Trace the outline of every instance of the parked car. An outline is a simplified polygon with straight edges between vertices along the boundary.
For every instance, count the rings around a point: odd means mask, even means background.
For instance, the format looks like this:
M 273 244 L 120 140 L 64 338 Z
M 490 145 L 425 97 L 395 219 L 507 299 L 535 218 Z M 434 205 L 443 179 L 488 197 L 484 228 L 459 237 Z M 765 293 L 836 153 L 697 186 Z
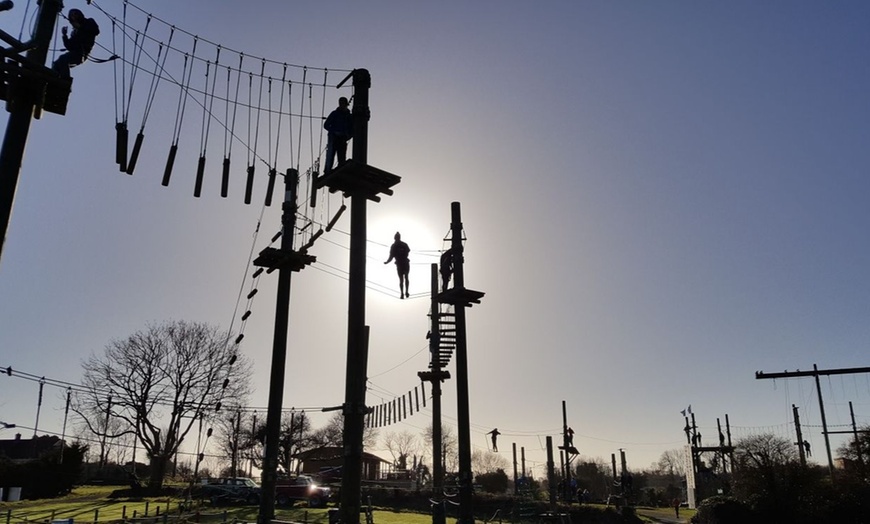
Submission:
M 200 491 L 200 497 L 209 499 L 213 505 L 233 503 L 260 504 L 261 488 L 256 482 L 249 478 L 241 477 L 232 477 L 226 478 L 213 479 L 202 485 Z
M 283 478 L 279 478 L 276 487 L 276 504 L 280 506 L 291 506 L 297 501 L 306 501 L 309 507 L 323 507 L 328 501 L 332 490 L 328 487 L 318 485 L 311 476 L 301 475 L 296 477 Z

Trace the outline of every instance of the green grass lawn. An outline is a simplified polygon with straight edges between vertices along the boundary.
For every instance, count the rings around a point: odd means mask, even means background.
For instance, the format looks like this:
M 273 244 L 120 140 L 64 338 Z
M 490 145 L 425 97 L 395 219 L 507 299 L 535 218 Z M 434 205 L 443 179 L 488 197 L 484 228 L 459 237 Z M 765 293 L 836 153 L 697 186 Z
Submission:
M 82 486 L 74 489 L 72 493 L 61 498 L 0 503 L 0 524 L 11 523 L 26 522 L 48 522 L 61 519 L 73 519 L 75 524 L 118 522 L 124 518 L 164 516 L 168 512 L 171 517 L 182 516 L 183 520 L 194 522 L 195 511 L 199 510 L 199 522 L 212 523 L 239 521 L 256 522 L 258 511 L 257 506 L 226 506 L 212 507 L 207 503 L 194 505 L 191 511 L 180 511 L 185 500 L 174 497 L 143 497 L 109 498 L 115 487 L 97 486 Z M 290 508 L 276 508 L 276 520 L 314 524 L 328 524 L 328 508 L 313 509 L 302 506 Z M 431 524 L 431 516 L 427 514 L 400 513 L 388 508 L 374 508 L 375 522 L 379 524 Z M 447 524 L 455 524 L 456 519 L 448 517 Z M 365 516 L 360 519 L 365 523 Z
M 636 515 L 646 522 L 657 522 L 649 517 L 665 517 L 673 519 L 675 515 L 673 508 L 636 507 Z M 683 521 L 688 522 L 695 513 L 695 510 L 691 510 L 687 508 L 681 508 L 679 519 Z

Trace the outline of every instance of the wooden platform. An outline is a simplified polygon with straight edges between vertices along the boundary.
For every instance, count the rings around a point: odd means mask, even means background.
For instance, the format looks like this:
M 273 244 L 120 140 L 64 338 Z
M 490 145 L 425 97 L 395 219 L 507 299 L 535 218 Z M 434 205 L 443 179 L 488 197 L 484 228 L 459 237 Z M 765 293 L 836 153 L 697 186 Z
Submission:
M 0 66 L 0 99 L 7 101 L 7 110 L 11 110 L 11 105 L 18 96 L 30 96 L 35 106 L 35 117 L 39 118 L 43 110 L 52 113 L 65 115 L 71 90 L 72 78 L 62 78 L 56 73 L 47 67 L 31 63 L 32 62 L 5 49 Z
M 486 294 L 483 292 L 475 291 L 464 288 L 452 288 L 437 295 L 437 300 L 439 303 L 465 307 L 470 307 L 474 304 L 480 304 L 480 300 Z
M 418 376 L 421 380 L 429 382 L 433 382 L 440 379 L 441 382 L 450 378 L 450 374 L 447 370 L 442 370 L 437 374 L 432 371 L 424 371 L 418 372 Z
M 393 195 L 392 187 L 401 182 L 401 177 L 368 165 L 352 160 L 348 160 L 344 163 L 324 176 L 318 178 L 315 184 L 317 188 L 326 187 L 332 192 L 341 192 L 348 196 L 360 195 L 376 202 L 380 201 L 380 194 Z
M 263 267 L 267 268 L 270 272 L 276 269 L 287 269 L 298 272 L 306 266 L 316 261 L 315 256 L 300 252 L 283 250 L 270 247 L 266 247 L 253 262 L 255 266 Z

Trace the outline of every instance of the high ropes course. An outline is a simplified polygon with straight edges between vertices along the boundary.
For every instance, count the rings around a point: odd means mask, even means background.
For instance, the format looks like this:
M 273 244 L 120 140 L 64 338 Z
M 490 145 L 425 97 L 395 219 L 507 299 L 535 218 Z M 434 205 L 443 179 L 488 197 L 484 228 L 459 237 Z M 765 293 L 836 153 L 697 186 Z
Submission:
M 246 204 L 262 202 L 261 219 L 265 208 L 272 205 L 277 179 L 284 179 L 282 228 L 255 260 L 245 311 L 227 363 L 233 368 L 260 275 L 278 270 L 277 303 L 265 440 L 277 443 L 281 418 L 291 274 L 316 261 L 308 252 L 318 238 L 333 228 L 344 211 L 350 207 L 346 402 L 332 409 L 342 409 L 345 471 L 342 481 L 342 519 L 351 524 L 358 520 L 363 429 L 394 425 L 427 407 L 426 381 L 431 383 L 433 413 L 440 415 L 440 383 L 450 375 L 442 370 L 456 354 L 457 380 L 462 513 L 471 513 L 471 467 L 464 309 L 479 302 L 484 293 L 464 288 L 462 272 L 462 228 L 458 202 L 452 202 L 450 266 L 455 279 L 450 289 L 445 280 L 439 292 L 433 263 L 429 370 L 419 373 L 420 385 L 377 406 L 366 406 L 369 326 L 365 324 L 366 256 L 366 201 L 380 202 L 380 194 L 390 195 L 401 178 L 367 164 L 370 74 L 364 69 L 314 68 L 237 51 L 185 30 L 127 1 L 88 2 L 86 18 L 94 18 L 101 30 L 88 60 L 103 64 L 74 69 L 73 76 L 86 75 L 90 67 L 112 67 L 116 166 L 122 174 L 135 175 L 140 158 L 154 159 L 165 155 L 160 184 L 190 190 L 196 199 L 213 190 L 223 198 L 237 198 L 233 186 L 243 186 L 240 199 Z M 67 53 L 59 56 L 57 32 L 63 15 L 60 0 L 40 0 L 30 40 L 23 42 L 0 30 L 0 37 L 9 47 L 3 48 L 2 95 L 11 111 L 7 129 L 20 137 L 8 153 L 5 140 L 0 162 L 5 188 L 0 188 L 2 239 L 6 232 L 31 117 L 39 118 L 43 111 L 65 114 L 74 81 L 43 66 L 49 58 L 72 65 L 78 62 Z M 352 156 L 334 170 L 323 120 L 340 97 L 342 108 L 352 102 Z M 271 494 L 276 480 L 277 448 L 268 445 L 263 459 L 264 517 L 268 522 L 275 514 Z M 229 395 L 229 372 L 213 407 L 217 413 Z M 81 13 L 69 12 L 75 22 L 83 23 Z M 32 0 L 27 0 L 23 20 L 27 20 Z M 100 391 L 88 388 L 100 406 Z M 197 451 L 202 461 L 204 443 L 197 443 Z M 106 396 L 106 411 L 111 413 L 112 399 Z M 0 11 L 10 8 L 11 2 L 0 2 Z M 198 414 L 213 408 L 197 405 Z M 48 56 L 52 35 L 55 50 Z
M 52 63 L 63 50 L 58 35 L 66 14 L 60 11 L 49 29 L 31 8 L 39 2 L 25 0 L 20 38 L 26 38 L 26 23 L 32 23 L 29 42 L 19 42 L 3 31 L 1 36 L 10 47 L 3 49 L 3 81 L 11 87 L 0 90 L 4 99 L 16 96 L 12 89 L 13 77 L 24 87 L 32 86 L 31 76 L 45 85 L 42 99 L 35 102 L 34 116 L 39 118 L 43 110 L 64 115 L 76 76 L 91 74 L 94 67 L 112 67 L 115 124 L 115 162 L 120 172 L 158 178 L 161 184 L 193 192 L 193 197 L 219 193 L 222 198 L 238 198 L 246 204 L 272 205 L 276 181 L 292 168 L 299 174 L 300 198 L 297 245 L 307 245 L 318 231 L 313 222 L 334 225 L 345 207 L 315 186 L 318 174 L 323 173 L 323 159 L 327 137 L 322 124 L 340 97 L 354 100 L 354 85 L 345 81 L 353 70 L 301 65 L 232 49 L 177 26 L 128 1 L 86 2 L 85 17 L 96 19 L 101 31 L 87 63 L 72 68 L 73 81 L 48 77 L 32 63 L 31 50 L 24 59 L 23 50 L 39 38 L 51 39 L 51 49 L 41 62 Z M 151 159 L 166 158 L 161 172 L 137 173 L 137 166 L 144 157 Z
M 140 158 L 166 158 L 161 173 L 156 173 L 162 186 L 191 191 L 195 199 L 212 190 L 223 198 L 237 197 L 246 204 L 272 205 L 276 181 L 290 167 L 300 174 L 300 205 L 296 208 L 297 224 L 293 229 L 294 242 L 303 252 L 334 227 L 347 206 L 343 196 L 317 190 L 316 180 L 322 172 L 326 138 L 322 123 L 341 95 L 353 101 L 353 84 L 343 82 L 353 70 L 301 65 L 235 50 L 181 28 L 129 1 L 88 1 L 85 16 L 96 20 L 101 30 L 88 60 L 93 63 L 73 67 L 73 76 L 88 75 L 93 67 L 112 67 L 115 132 L 115 162 L 121 174 L 154 177 L 155 173 L 136 171 Z M 378 428 L 404 419 L 426 406 L 424 383 L 373 408 L 367 424 Z M 236 332 L 234 345 L 241 345 L 264 268 L 245 276 L 229 329 Z M 54 28 L 53 48 L 47 59 L 55 60 L 61 51 L 58 34 L 65 23 L 65 13 L 59 11 Z M 320 263 L 316 268 L 330 275 L 347 279 L 347 271 Z M 29 0 L 24 7 L 22 28 L 36 16 Z M 375 282 L 366 282 L 369 289 L 386 294 L 388 288 Z M 244 187 L 238 197 L 231 195 L 231 187 Z M 269 245 L 274 245 L 285 231 L 272 236 Z M 63 103 L 56 112 L 64 114 L 67 106 Z M 254 242 L 260 229 L 258 222 Z
M 353 101 L 353 86 L 343 82 L 353 70 L 299 65 L 235 50 L 183 29 L 129 2 L 91 2 L 102 30 L 90 59 L 113 66 L 115 127 L 115 161 L 120 172 L 133 176 L 140 156 L 165 153 L 166 159 L 161 178 L 162 186 L 183 185 L 193 178 L 192 195 L 198 199 L 204 191 L 219 191 L 220 197 L 230 198 L 231 180 L 244 180 L 243 203 L 252 204 L 256 191 L 264 207 L 272 204 L 276 181 L 289 167 L 300 173 L 300 194 L 305 196 L 297 208 L 296 245 L 305 252 L 325 232 L 329 232 L 347 208 L 342 195 L 340 204 L 326 191 L 318 191 L 317 178 L 322 172 L 326 138 L 322 123 L 341 95 Z M 373 408 L 366 425 L 380 427 L 403 420 L 427 405 L 423 382 L 406 393 Z M 263 268 L 253 272 L 236 344 L 244 338 L 244 328 Z M 148 125 L 150 114 L 162 107 L 162 113 L 172 114 L 171 132 L 164 128 L 154 133 Z M 367 286 L 384 294 L 383 286 L 369 282 Z M 335 276 L 337 269 L 329 266 L 321 269 Z M 281 237 L 280 232 L 271 238 L 270 246 Z M 159 140 L 146 140 L 146 136 L 160 136 Z
M 133 175 L 141 155 L 158 156 L 162 153 L 166 159 L 161 178 L 161 185 L 187 184 L 188 180 L 178 181 L 179 175 L 195 174 L 191 190 L 196 198 L 206 191 L 219 191 L 221 197 L 230 198 L 231 181 L 244 180 L 243 202 L 250 205 L 258 192 L 265 206 L 271 205 L 276 179 L 291 167 L 301 174 L 302 194 L 311 195 L 300 211 L 306 217 L 326 197 L 316 195 L 312 184 L 321 167 L 326 138 L 322 123 L 341 95 L 353 100 L 352 86 L 337 90 L 338 85 L 352 71 L 343 69 L 315 68 L 257 56 L 227 47 L 187 31 L 128 2 L 106 4 L 94 1 L 91 5 L 103 31 L 91 55 L 93 59 L 103 53 L 113 69 L 116 142 L 115 160 L 120 172 Z M 164 127 L 155 132 L 148 126 L 150 115 L 159 108 L 163 113 L 172 115 L 170 129 Z M 148 141 L 147 136 L 160 136 Z

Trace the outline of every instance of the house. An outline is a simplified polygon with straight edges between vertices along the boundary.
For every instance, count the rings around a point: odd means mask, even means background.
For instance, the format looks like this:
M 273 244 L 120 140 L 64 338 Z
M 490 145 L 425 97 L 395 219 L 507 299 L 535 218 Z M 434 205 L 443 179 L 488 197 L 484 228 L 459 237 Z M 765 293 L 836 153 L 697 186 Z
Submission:
M 342 448 L 337 446 L 325 446 L 297 453 L 295 457 L 301 464 L 300 473 L 312 475 L 319 475 L 323 472 L 332 472 L 339 471 L 343 463 Z M 362 452 L 362 480 L 377 480 L 382 479 L 384 475 L 385 465 L 389 466 L 390 462 L 370 453 Z
M 38 459 L 45 454 L 60 449 L 64 442 L 59 437 L 46 435 L 40 436 L 35 436 L 29 439 L 22 439 L 20 433 L 13 439 L 0 440 L 0 457 L 5 458 L 16 464 L 21 464 Z

